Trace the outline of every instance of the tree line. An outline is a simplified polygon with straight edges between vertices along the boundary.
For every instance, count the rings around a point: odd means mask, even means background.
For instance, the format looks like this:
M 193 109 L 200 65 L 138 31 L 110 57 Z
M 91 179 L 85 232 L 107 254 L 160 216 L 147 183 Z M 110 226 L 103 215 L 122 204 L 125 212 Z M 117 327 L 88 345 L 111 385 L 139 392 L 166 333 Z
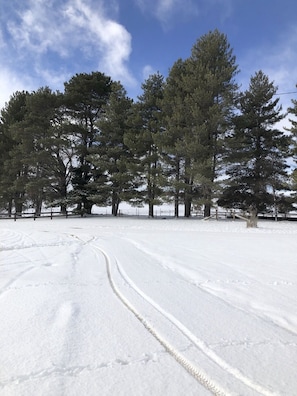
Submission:
M 121 201 L 137 206 L 147 204 L 150 218 L 154 216 L 154 207 L 165 202 L 174 203 L 176 217 L 180 216 L 179 209 L 182 203 L 185 217 L 190 217 L 193 207 L 202 207 L 206 218 L 214 205 L 230 209 L 240 209 L 256 216 L 259 212 L 275 210 L 285 212 L 292 211 L 297 187 L 297 171 L 288 164 L 297 160 L 297 122 L 293 119 L 289 130 L 282 131 L 276 126 L 286 115 L 279 104 L 277 88 L 261 70 L 252 75 L 248 90 L 241 92 L 236 80 L 238 69 L 236 58 L 225 34 L 215 30 L 200 37 L 192 48 L 190 57 L 184 60 L 178 59 L 170 69 L 166 79 L 159 73 L 152 74 L 142 85 L 142 94 L 134 101 L 128 97 L 123 85 L 100 72 L 78 73 L 64 84 L 64 92 L 54 92 L 47 86 L 32 92 L 15 92 L 0 113 L 0 207 L 10 213 L 21 213 L 26 207 L 33 207 L 36 214 L 40 213 L 43 205 L 50 207 L 59 206 L 62 213 L 72 206 L 80 213 L 91 213 L 93 205 L 112 206 L 112 215 L 117 216 Z M 297 116 L 297 100 L 292 100 L 292 106 L 286 111 Z

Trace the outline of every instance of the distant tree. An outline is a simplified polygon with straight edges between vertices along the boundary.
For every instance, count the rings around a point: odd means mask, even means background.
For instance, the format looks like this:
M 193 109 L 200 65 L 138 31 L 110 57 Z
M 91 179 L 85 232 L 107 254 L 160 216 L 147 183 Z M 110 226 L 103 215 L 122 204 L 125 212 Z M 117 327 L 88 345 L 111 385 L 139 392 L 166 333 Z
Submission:
M 100 132 L 95 139 L 96 143 L 90 151 L 92 153 L 86 158 L 93 166 L 95 175 L 91 184 L 94 194 L 92 198 L 98 205 L 111 205 L 112 209 L 112 215 L 117 216 L 120 202 L 129 200 L 131 190 L 134 186 L 133 182 L 134 178 L 129 169 L 129 164 L 131 157 L 130 151 L 124 142 L 124 137 L 127 130 L 127 118 L 132 105 L 132 100 L 128 98 L 124 87 L 118 82 L 112 82 L 111 91 L 108 101 L 103 107 L 104 116 L 96 124 Z
M 229 164 L 226 172 L 228 176 L 227 186 L 218 202 L 219 206 L 237 208 L 250 212 L 253 225 L 256 226 L 256 219 L 259 212 L 269 210 L 274 206 L 278 191 L 286 189 L 287 173 L 287 167 L 286 160 L 289 155 L 289 148 L 290 138 L 276 128 L 276 124 L 284 117 L 278 104 L 280 98 L 274 98 L 277 89 L 263 72 L 259 71 L 251 78 L 248 90 L 241 94 L 239 102 L 239 113 L 234 119 L 234 131 L 228 139 L 228 150 L 227 160 Z
M 90 152 L 96 141 L 99 130 L 97 124 L 103 115 L 103 108 L 107 102 L 110 95 L 112 82 L 110 78 L 102 73 L 98 72 L 92 72 L 91 74 L 83 73 L 74 75 L 69 82 L 65 82 L 65 91 L 64 95 L 65 103 L 65 114 L 72 123 L 72 133 L 75 138 L 75 145 L 77 157 L 77 165 L 73 166 L 72 171 L 73 176 L 72 181 L 73 188 L 72 193 L 72 203 L 77 203 L 77 209 L 90 214 L 94 203 L 91 197 L 94 192 L 90 187 L 90 182 L 93 181 L 94 174 L 91 163 L 88 159 Z
M 296 203 L 297 199 L 297 170 L 296 166 L 297 162 L 297 100 L 293 98 L 292 102 L 292 106 L 288 109 L 289 114 L 295 117 L 296 118 L 290 118 L 291 126 L 291 128 L 286 129 L 291 133 L 292 139 L 292 153 L 291 151 L 292 158 L 295 164 L 292 174 L 291 178 L 292 180 L 292 189 L 294 192 L 294 200 Z
M 296 118 L 291 118 L 290 120 L 291 124 L 291 128 L 288 128 L 288 131 L 290 131 L 292 135 L 292 152 L 293 160 L 297 163 L 297 100 L 293 98 L 292 102 L 292 106 L 288 108 L 288 110 L 289 114 L 290 114 L 296 117 Z
M 215 182 L 221 172 L 222 156 L 224 149 L 224 139 L 230 128 L 230 119 L 233 112 L 238 89 L 235 79 L 238 70 L 235 57 L 226 36 L 218 31 L 214 30 L 202 36 L 193 46 L 191 55 L 187 63 L 187 69 L 184 81 L 188 93 L 185 102 L 190 110 L 190 116 L 188 120 L 188 125 L 191 129 L 193 152 L 195 177 L 194 181 L 198 186 L 201 192 L 201 202 L 204 206 L 204 217 L 209 216 L 216 186 Z
M 164 89 L 164 96 L 162 102 L 162 107 L 164 130 L 160 136 L 159 143 L 164 164 L 164 172 L 167 178 L 166 189 L 168 197 L 173 198 L 175 210 L 174 209 L 175 217 L 179 217 L 179 205 L 184 202 L 184 215 L 189 218 L 191 211 L 191 206 L 194 193 L 194 172 L 193 165 L 195 158 L 192 130 L 192 125 L 189 124 L 190 116 L 190 109 L 186 102 L 188 93 L 185 87 L 184 79 L 187 68 L 187 62 L 180 59 L 174 63 L 170 70 Z
M 0 122 L 0 201 L 1 207 L 7 210 L 11 214 L 14 207 L 16 212 L 21 213 L 26 200 L 25 183 L 27 176 L 27 167 L 22 163 L 23 158 L 19 151 L 19 142 L 14 133 L 14 127 L 22 122 L 26 114 L 26 99 L 30 93 L 23 91 L 16 91 L 11 97 L 9 101 L 1 111 Z
M 143 92 L 131 109 L 131 114 L 128 121 L 129 129 L 125 136 L 124 142 L 129 148 L 135 159 L 134 167 L 135 177 L 142 175 L 144 184 L 142 189 L 135 190 L 137 203 L 142 201 L 148 204 L 149 208 L 149 216 L 154 218 L 154 206 L 161 203 L 162 185 L 164 181 L 163 172 L 159 149 L 157 142 L 159 138 L 159 134 L 162 133 L 161 104 L 164 88 L 164 77 L 157 73 L 150 76 L 142 85 Z
M 47 86 L 25 96 L 25 112 L 21 120 L 11 125 L 10 129 L 12 137 L 16 144 L 11 152 L 11 159 L 10 163 L 11 169 L 14 169 L 18 176 L 15 180 L 15 188 L 21 189 L 22 193 L 23 201 L 19 200 L 21 205 L 27 203 L 34 207 L 36 214 L 40 214 L 42 205 L 46 200 L 50 201 L 50 193 L 53 189 L 55 184 L 59 183 L 61 176 L 65 171 L 65 165 L 61 159 L 61 141 L 58 142 L 55 132 L 55 126 L 57 118 L 57 109 L 59 105 L 60 95 L 51 91 Z
M 50 183 L 45 192 L 45 203 L 49 206 L 60 206 L 61 212 L 66 213 L 68 203 L 68 194 L 72 187 L 71 182 L 72 175 L 71 171 L 76 160 L 74 138 L 72 134 L 72 129 L 70 120 L 67 117 L 64 112 L 63 102 L 64 102 L 63 94 L 58 93 L 56 97 L 55 111 L 51 120 L 51 125 L 49 131 L 49 135 L 45 142 L 45 148 L 50 154 L 50 158 L 45 168 Z

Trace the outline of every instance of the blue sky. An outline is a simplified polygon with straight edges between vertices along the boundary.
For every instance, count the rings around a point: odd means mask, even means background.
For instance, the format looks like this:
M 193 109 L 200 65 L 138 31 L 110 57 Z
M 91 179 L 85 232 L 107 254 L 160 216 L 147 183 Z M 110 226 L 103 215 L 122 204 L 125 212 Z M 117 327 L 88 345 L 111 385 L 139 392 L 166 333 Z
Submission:
M 134 98 L 141 93 L 141 83 L 152 73 L 158 71 L 166 77 L 169 69 L 178 58 L 187 58 L 196 40 L 204 34 L 216 28 L 227 36 L 236 57 L 240 72 L 237 79 L 243 89 L 247 88 L 251 76 L 261 68 L 279 88 L 279 93 L 296 92 L 297 74 L 297 0 L 85 0 L 0 0 L 0 109 L 9 99 L 11 94 L 17 90 L 34 90 L 46 85 L 53 89 L 63 91 L 63 83 L 68 80 L 76 73 L 89 72 L 98 70 L 123 83 L 130 97 Z M 280 95 L 284 109 L 290 105 L 292 98 L 297 98 L 297 94 Z

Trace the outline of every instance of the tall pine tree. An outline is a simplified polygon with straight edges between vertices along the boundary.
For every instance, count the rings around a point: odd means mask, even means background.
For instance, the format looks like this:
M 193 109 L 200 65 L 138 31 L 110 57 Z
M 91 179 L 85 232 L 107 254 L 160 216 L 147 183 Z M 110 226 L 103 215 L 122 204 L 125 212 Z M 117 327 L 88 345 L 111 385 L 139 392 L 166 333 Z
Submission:
M 212 203 L 217 188 L 215 182 L 221 173 L 221 169 L 224 139 L 230 127 L 230 119 L 233 110 L 238 88 L 235 79 L 237 72 L 236 60 L 226 36 L 215 29 L 198 39 L 192 49 L 191 56 L 187 64 L 187 72 L 184 80 L 187 91 L 186 104 L 190 110 L 190 116 L 188 120 L 188 124 L 192 134 L 192 153 L 194 160 L 193 168 L 195 172 L 194 181 L 201 191 L 201 202 L 204 206 L 204 217 L 209 216 Z
M 103 115 L 103 106 L 107 103 L 111 90 L 111 78 L 99 72 L 92 72 L 91 74 L 83 73 L 74 75 L 69 82 L 65 82 L 65 91 L 64 95 L 65 101 L 65 112 L 67 116 L 72 122 L 72 133 L 75 138 L 75 143 L 77 158 L 77 165 L 73 167 L 73 174 L 72 183 L 73 187 L 72 196 L 72 203 L 77 203 L 77 209 L 90 214 L 94 203 L 91 197 L 94 192 L 91 188 L 90 184 L 93 180 L 94 174 L 93 169 L 88 157 L 99 133 L 99 129 L 97 124 Z
M 0 124 L 0 203 L 1 207 L 7 210 L 10 215 L 11 215 L 13 209 L 20 214 L 26 201 L 25 185 L 27 176 L 27 168 L 22 161 L 23 157 L 19 152 L 19 146 L 20 142 L 17 138 L 14 132 L 15 127 L 22 122 L 26 114 L 26 99 L 30 93 L 23 91 L 22 92 L 16 91 L 11 97 L 9 101 L 1 111 Z
M 186 217 L 190 216 L 191 210 L 191 206 L 194 195 L 194 186 L 193 188 L 194 172 L 193 165 L 195 157 L 193 154 L 193 138 L 191 125 L 189 125 L 190 115 L 190 108 L 186 105 L 186 100 L 188 93 L 185 87 L 184 79 L 187 68 L 187 62 L 179 59 L 172 67 L 166 80 L 162 105 L 163 121 L 165 130 L 160 136 L 159 144 L 164 162 L 164 169 L 167 180 L 166 189 L 169 200 L 173 198 L 175 218 L 179 216 L 179 205 L 184 203 L 184 214 Z
M 92 190 L 94 191 L 93 200 L 100 205 L 111 205 L 112 209 L 112 215 L 117 216 L 120 202 L 123 201 L 128 201 L 134 186 L 133 182 L 134 178 L 129 169 L 131 154 L 129 149 L 124 142 L 124 137 L 127 130 L 127 118 L 132 105 L 132 100 L 128 98 L 124 87 L 118 82 L 113 82 L 109 99 L 103 109 L 104 117 L 98 121 L 97 126 L 100 131 L 95 142 L 96 143 L 90 151 L 91 153 L 87 158 L 92 164 L 95 173 L 92 184 Z
M 274 97 L 277 89 L 263 72 L 259 71 L 251 77 L 249 89 L 240 95 L 239 108 L 240 114 L 234 118 L 234 131 L 228 139 L 229 151 L 227 157 L 229 165 L 226 172 L 229 177 L 227 181 L 228 186 L 224 191 L 218 203 L 222 206 L 242 209 L 250 212 L 255 227 L 258 212 L 269 210 L 273 207 L 277 191 L 284 189 L 287 176 L 287 168 L 286 159 L 289 154 L 289 147 L 290 139 L 283 132 L 276 128 L 276 124 L 285 116 L 281 113 L 282 107 L 278 105 L 279 99 Z
M 137 159 L 138 164 L 134 167 L 135 177 L 142 175 L 143 181 L 143 188 L 136 191 L 137 200 L 141 200 L 149 206 L 149 217 L 154 217 L 154 205 L 162 203 L 161 198 L 163 182 L 163 171 L 158 144 L 159 136 L 162 132 L 161 105 L 164 89 L 164 80 L 162 75 L 157 73 L 150 76 L 142 85 L 143 93 L 138 98 L 138 102 L 133 105 L 131 115 L 129 118 L 129 124 L 130 128 L 125 137 L 125 142 L 133 154 Z

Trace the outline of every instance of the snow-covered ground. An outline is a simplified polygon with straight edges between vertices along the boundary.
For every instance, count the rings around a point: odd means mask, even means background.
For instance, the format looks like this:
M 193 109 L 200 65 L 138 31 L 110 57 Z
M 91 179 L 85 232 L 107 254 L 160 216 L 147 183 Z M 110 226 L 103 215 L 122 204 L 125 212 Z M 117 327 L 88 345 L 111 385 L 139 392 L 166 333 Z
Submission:
M 97 216 L 90 218 L 1 220 L 0 231 L 0 396 L 122 396 L 239 395 L 297 395 L 297 262 L 296 258 L 297 222 L 260 222 L 258 229 L 247 229 L 242 221 L 210 221 L 178 219 L 150 219 Z

